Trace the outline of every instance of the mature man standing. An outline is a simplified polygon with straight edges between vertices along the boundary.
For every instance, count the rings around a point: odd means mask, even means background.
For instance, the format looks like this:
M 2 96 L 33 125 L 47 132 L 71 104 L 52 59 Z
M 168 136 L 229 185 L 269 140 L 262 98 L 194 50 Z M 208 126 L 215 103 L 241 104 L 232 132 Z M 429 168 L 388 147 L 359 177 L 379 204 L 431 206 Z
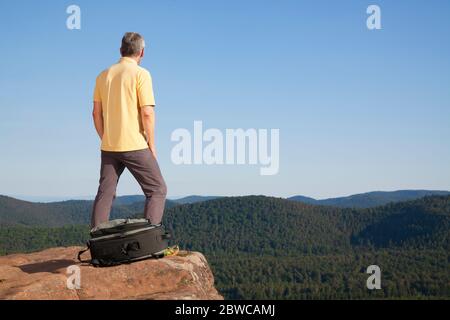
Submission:
M 145 41 L 139 33 L 128 32 L 123 36 L 120 51 L 122 57 L 119 62 L 100 73 L 96 80 L 93 102 L 93 117 L 96 130 L 101 140 L 101 165 L 99 185 L 92 212 L 91 226 L 96 228 L 100 223 L 108 221 L 112 203 L 115 197 L 117 184 L 121 174 L 126 167 L 139 183 L 146 197 L 145 210 L 145 217 L 153 224 L 159 224 L 162 219 L 167 189 L 156 159 L 154 136 L 155 119 L 154 110 L 155 103 L 153 92 L 151 75 L 147 70 L 139 66 L 144 54 Z

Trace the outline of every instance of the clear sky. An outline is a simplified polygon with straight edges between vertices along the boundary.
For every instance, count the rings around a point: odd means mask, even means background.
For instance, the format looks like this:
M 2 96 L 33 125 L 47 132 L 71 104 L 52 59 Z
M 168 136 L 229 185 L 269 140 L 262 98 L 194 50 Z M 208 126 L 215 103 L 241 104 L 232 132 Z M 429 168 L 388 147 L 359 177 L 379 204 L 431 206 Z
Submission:
M 16 1 L 1 1 L 0 10 L 0 148 L 0 194 L 30 196 L 71 197 L 95 195 L 98 185 L 100 162 L 99 140 L 92 123 L 92 93 L 96 74 L 118 60 L 121 35 L 127 31 L 137 31 L 145 37 L 147 46 L 142 66 L 150 70 L 154 84 L 157 118 L 156 138 L 159 160 L 171 197 L 193 194 L 214 195 L 235 195 L 258 194 L 285 196 L 300 194 L 321 198 L 378 190 L 415 189 L 450 189 L 450 1 L 426 1 L 299 1 L 233 1 L 164 0 L 154 1 Z M 175 143 L 169 139 L 176 128 L 188 128 L 192 133 L 194 120 L 201 120 L 205 128 L 280 129 L 280 166 L 278 175 L 261 176 L 256 165 L 174 165 L 169 155 Z M 126 170 L 118 185 L 118 195 L 141 193 L 139 185 Z M 381 30 L 368 30 L 366 9 L 372 3 L 381 7 Z M 81 30 L 68 30 L 66 7 L 76 3 L 81 9 Z

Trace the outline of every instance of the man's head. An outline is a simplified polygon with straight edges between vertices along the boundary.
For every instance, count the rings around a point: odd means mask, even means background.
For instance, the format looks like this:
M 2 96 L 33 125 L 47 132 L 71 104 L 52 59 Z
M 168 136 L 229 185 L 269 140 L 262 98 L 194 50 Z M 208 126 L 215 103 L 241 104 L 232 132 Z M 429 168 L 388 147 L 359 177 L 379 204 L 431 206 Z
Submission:
M 144 55 L 144 51 L 145 43 L 144 39 L 139 33 L 133 32 L 126 32 L 123 37 L 120 50 L 122 57 L 130 57 L 136 59 L 139 64 Z

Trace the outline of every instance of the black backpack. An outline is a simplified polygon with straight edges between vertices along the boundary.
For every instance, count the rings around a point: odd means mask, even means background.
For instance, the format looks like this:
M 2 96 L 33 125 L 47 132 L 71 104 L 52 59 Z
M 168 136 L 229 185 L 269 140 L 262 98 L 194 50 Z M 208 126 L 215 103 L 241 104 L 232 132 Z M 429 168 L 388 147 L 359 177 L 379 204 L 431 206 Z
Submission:
M 87 243 L 87 249 L 83 250 L 78 253 L 78 260 L 81 262 L 88 262 L 95 266 L 112 266 L 124 263 L 129 263 L 135 261 L 153 257 L 159 258 L 164 256 L 164 251 L 168 246 L 169 233 L 164 231 L 163 224 L 153 225 L 146 219 L 118 219 L 103 223 L 90 231 L 91 238 Z M 82 260 L 81 255 L 90 249 L 91 256 L 91 260 Z

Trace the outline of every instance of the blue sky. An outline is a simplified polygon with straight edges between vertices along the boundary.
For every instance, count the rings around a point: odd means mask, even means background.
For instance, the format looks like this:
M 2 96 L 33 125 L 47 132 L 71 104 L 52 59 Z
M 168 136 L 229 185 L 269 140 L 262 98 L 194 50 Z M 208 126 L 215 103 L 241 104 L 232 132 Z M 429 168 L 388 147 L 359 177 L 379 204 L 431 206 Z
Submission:
M 216 195 L 264 194 L 278 196 L 305 195 L 322 198 L 376 190 L 419 189 L 450 189 L 450 18 L 450 1 L 187 1 L 161 0 L 152 1 L 2 1 L 0 15 L 2 49 L 0 53 L 0 148 L 0 194 L 20 196 L 71 197 L 95 195 L 98 185 L 100 161 L 99 141 L 91 119 L 93 84 L 98 73 L 119 59 L 120 38 L 125 31 L 139 31 L 146 39 L 146 56 L 142 65 L 152 73 L 157 105 L 157 144 L 159 160 L 171 197 L 193 194 Z M 175 143 L 170 140 L 171 133 L 178 128 L 193 130 L 193 120 L 202 120 L 204 128 L 280 128 L 280 169 L 276 176 L 259 176 L 259 166 L 173 165 L 169 155 Z M 366 9 L 372 3 L 381 7 L 382 30 L 368 30 Z M 139 185 L 126 170 L 118 185 L 118 195 L 141 193 Z M 81 7 L 81 30 L 68 30 L 66 9 L 71 3 Z

